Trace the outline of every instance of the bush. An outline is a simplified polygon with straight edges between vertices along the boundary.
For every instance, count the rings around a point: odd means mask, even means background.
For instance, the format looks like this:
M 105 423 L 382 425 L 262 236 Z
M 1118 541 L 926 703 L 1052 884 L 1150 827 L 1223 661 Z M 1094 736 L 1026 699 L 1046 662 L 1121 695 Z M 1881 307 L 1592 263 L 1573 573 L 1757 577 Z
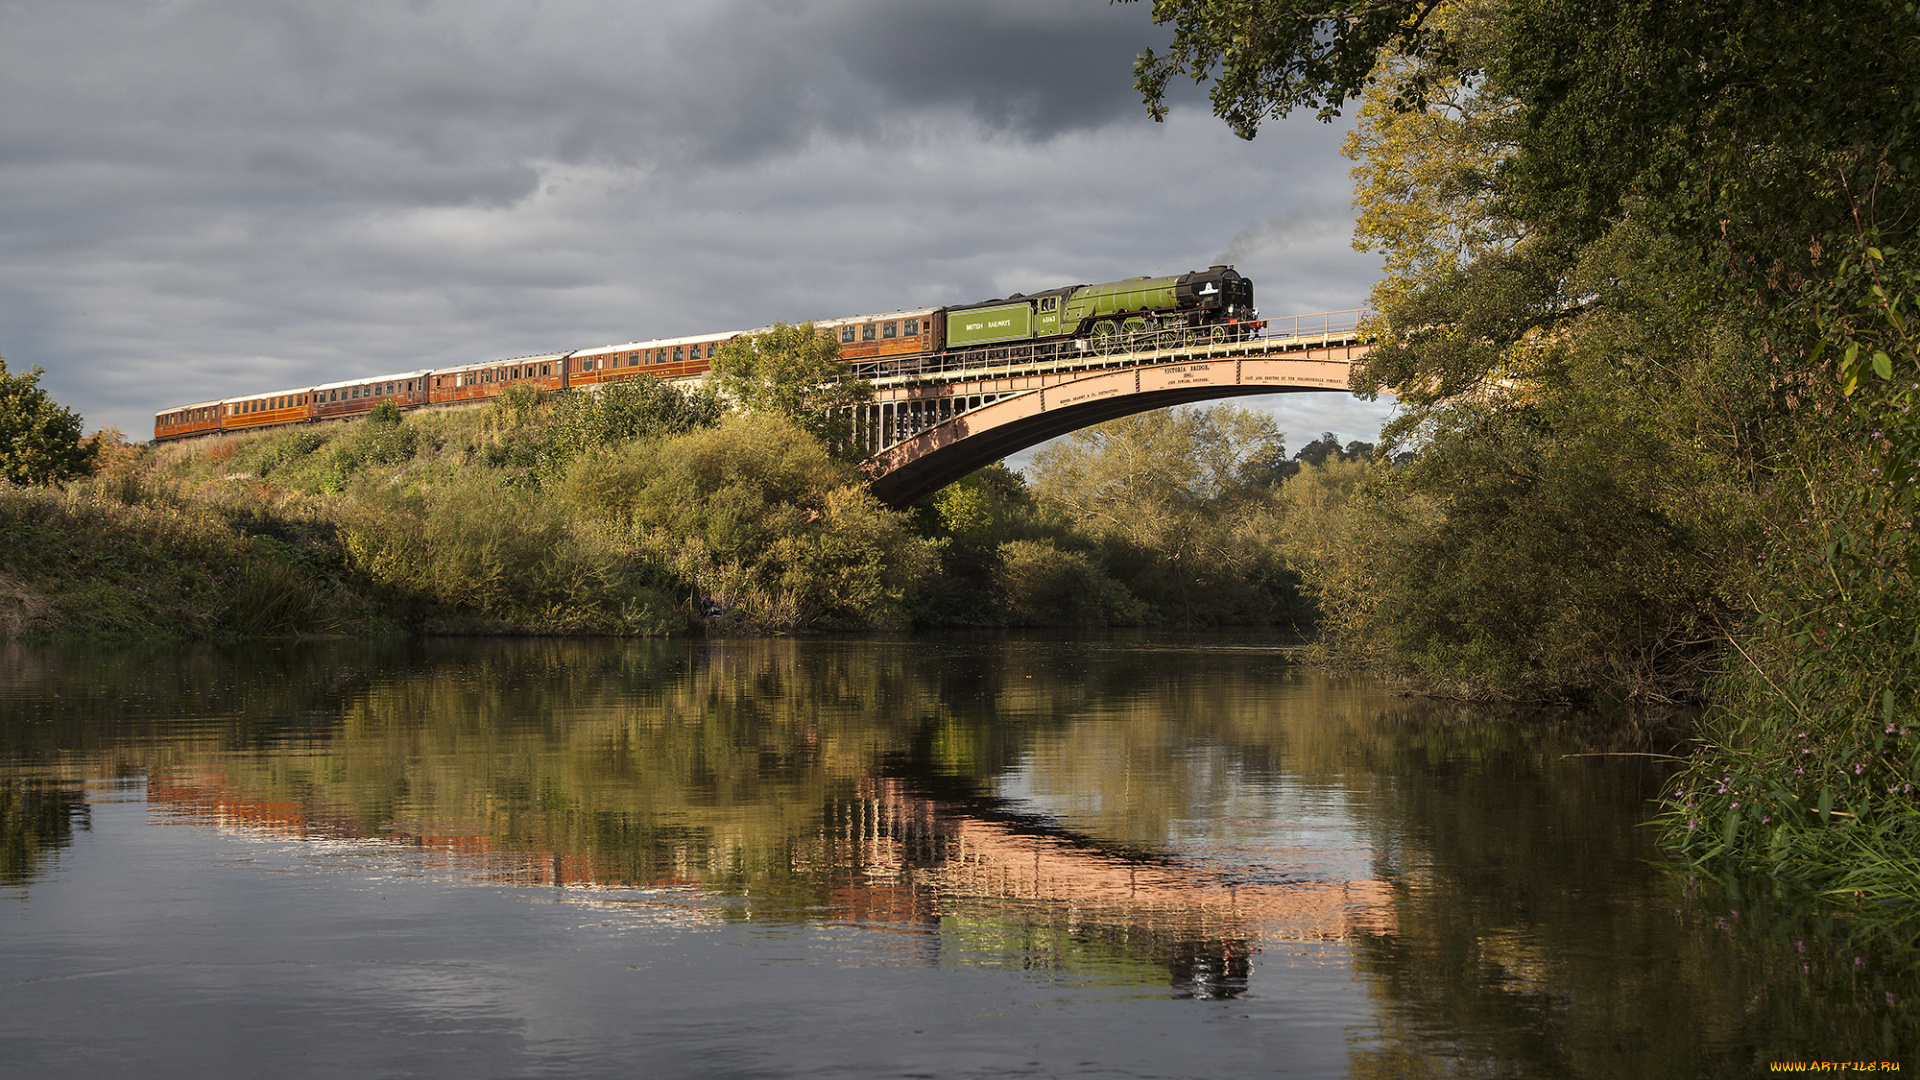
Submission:
M 221 508 L 206 504 L 157 502 L 131 506 L 86 492 L 57 493 L 0 487 L 0 631 L 110 638 L 203 638 L 242 634 L 324 634 L 367 623 L 369 615 L 360 599 L 307 566 L 282 560 L 274 549 L 255 545 L 237 531 Z
M 471 473 L 427 493 L 371 492 L 349 512 L 342 532 L 349 565 L 391 599 L 405 617 L 418 624 L 441 624 L 453 616 L 484 616 L 491 629 L 551 632 L 666 633 L 678 622 L 671 603 L 611 537 L 575 522 L 559 503 L 534 491 L 511 487 L 495 474 Z
M 674 438 L 642 440 L 614 454 L 582 461 L 569 476 L 564 495 L 579 512 L 606 516 L 623 524 L 650 562 L 692 601 L 704 601 L 726 609 L 733 625 L 780 630 L 816 626 L 898 622 L 906 591 L 927 566 L 931 547 L 909 530 L 906 516 L 883 508 L 867 493 L 856 469 L 833 460 L 821 443 L 778 415 L 728 417 L 720 426 Z
M 1113 623 L 1129 624 L 1145 621 L 1149 611 L 1118 582 L 1109 577 L 1084 555 L 1059 549 L 1051 540 L 1013 540 L 1001 546 L 999 566 L 993 576 L 1010 624 L 1018 626 L 1098 626 Z
M 94 441 L 81 439 L 82 423 L 80 416 L 54 402 L 37 384 L 42 371 L 37 367 L 23 374 L 9 374 L 4 359 L 0 357 L 0 482 L 35 485 L 55 483 L 90 474 L 100 447 Z

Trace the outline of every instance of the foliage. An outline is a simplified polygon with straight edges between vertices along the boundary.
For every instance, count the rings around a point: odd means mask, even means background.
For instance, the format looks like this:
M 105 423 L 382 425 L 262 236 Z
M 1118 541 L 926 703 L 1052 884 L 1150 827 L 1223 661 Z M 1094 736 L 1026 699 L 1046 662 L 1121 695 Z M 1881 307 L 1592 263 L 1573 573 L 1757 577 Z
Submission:
M 1155 119 L 1164 119 L 1166 87 L 1177 74 L 1190 73 L 1196 82 L 1215 79 L 1210 95 L 1215 113 L 1242 138 L 1252 139 L 1263 120 L 1282 117 L 1297 108 L 1317 108 L 1322 119 L 1331 119 L 1345 102 L 1368 85 L 1379 54 L 1390 51 L 1417 57 L 1448 56 L 1448 38 L 1430 19 L 1439 0 L 1321 3 L 1281 0 L 1250 4 L 1233 0 L 1153 0 L 1154 22 L 1174 24 L 1175 36 L 1167 54 L 1145 51 L 1135 63 L 1136 83 Z
M 113 639 L 146 638 L 180 639 L 235 634 L 328 633 L 370 624 L 369 614 L 361 598 L 335 581 L 311 561 L 287 558 L 295 545 L 269 538 L 261 521 L 233 521 L 219 507 L 184 505 L 166 499 L 142 499 L 133 505 L 89 491 L 58 492 L 0 488 L 0 637 L 63 635 Z
M 1034 460 L 1034 495 L 1099 545 L 1105 567 L 1137 596 L 1170 619 L 1185 623 L 1299 621 L 1303 616 L 1293 578 L 1275 549 L 1274 464 L 1285 459 L 1282 437 L 1270 416 L 1224 403 L 1214 407 L 1151 411 L 1078 431 L 1041 449 Z
M 471 472 L 424 492 L 377 491 L 365 495 L 343 520 L 342 541 L 350 568 L 391 598 L 403 615 L 431 624 L 454 612 L 471 611 L 496 620 L 500 629 L 549 632 L 663 633 L 675 624 L 673 600 L 654 589 L 614 539 L 571 517 L 555 500 L 509 485 L 498 474 Z
M 1920 731 L 1913 719 L 1920 692 L 1920 553 L 1915 544 L 1916 461 L 1920 461 L 1920 419 L 1913 414 L 1920 392 L 1920 355 L 1907 324 L 1920 280 L 1900 266 L 1899 256 L 1863 240 L 1859 257 L 1841 261 L 1822 316 L 1841 358 L 1838 373 L 1860 430 L 1851 444 L 1822 441 L 1796 455 L 1842 483 L 1808 482 L 1804 516 L 1771 531 L 1758 559 L 1771 572 L 1760 614 L 1736 645 L 1740 659 L 1717 684 L 1722 704 L 1707 734 L 1713 745 L 1675 784 L 1663 823 L 1666 841 L 1700 861 L 1750 868 L 1840 900 L 1857 898 L 1911 905 L 1920 897 Z M 1850 310 L 1844 305 L 1860 290 L 1869 298 Z
M 82 421 L 79 415 L 57 404 L 37 385 L 43 370 L 37 367 L 21 374 L 9 374 L 4 358 L 0 358 L 0 480 L 16 484 L 45 485 L 84 476 L 91 472 L 100 449 L 99 443 L 82 439 Z
M 1375 84 L 1365 95 L 1342 152 L 1357 163 L 1352 170 L 1357 211 L 1354 247 L 1382 254 L 1384 275 L 1373 289 L 1372 307 L 1382 311 L 1425 283 L 1446 277 L 1483 258 L 1511 249 L 1525 235 L 1523 224 L 1508 211 L 1500 198 L 1498 172 L 1513 150 L 1515 102 L 1478 69 L 1498 43 L 1491 31 L 1488 0 L 1476 0 L 1438 7 L 1429 18 L 1431 26 L 1454 33 L 1455 64 L 1419 63 L 1400 53 L 1385 55 L 1374 72 Z M 1425 109 L 1405 109 L 1406 90 L 1423 78 Z
M 583 463 L 569 478 L 565 497 L 582 511 L 605 515 L 627 531 L 641 556 L 691 602 L 726 611 L 730 626 L 786 630 L 822 625 L 890 623 L 901 619 L 907 590 L 928 567 L 929 549 L 909 528 L 905 515 L 884 509 L 867 491 L 853 466 L 834 459 L 822 444 L 779 415 L 758 414 L 728 418 L 717 427 L 673 439 L 638 441 L 620 452 Z
M 558 479 L 575 459 L 609 449 L 643 437 L 678 434 L 715 424 L 725 409 L 717 393 L 708 386 L 681 387 L 661 379 L 641 377 L 601 384 L 596 388 L 556 395 L 525 384 L 506 389 L 489 408 L 488 426 L 493 437 L 479 448 L 485 464 L 518 468 L 535 483 Z
M 831 333 L 816 330 L 812 323 L 793 325 L 778 323 L 764 333 L 740 335 L 723 344 L 711 362 L 712 379 L 721 392 L 751 411 L 780 415 L 823 441 L 838 456 L 857 457 L 863 451 L 853 443 L 853 409 L 869 400 L 872 386 L 864 380 L 847 378 L 839 357 L 839 342 Z
M 1059 548 L 1049 539 L 1022 539 L 1007 542 L 1000 547 L 992 578 L 1003 605 L 1007 623 L 1017 626 L 1093 626 L 1144 621 L 1141 603 L 1085 554 Z
M 1184 0 L 1155 7 L 1176 25 L 1174 53 L 1141 71 L 1220 71 L 1214 106 L 1243 135 L 1262 116 L 1367 95 L 1353 142 L 1363 245 L 1383 248 L 1390 275 L 1375 294 L 1379 343 L 1356 374 L 1355 389 L 1400 397 L 1386 452 L 1413 451 L 1413 462 L 1360 498 L 1356 514 L 1378 524 L 1343 573 L 1381 597 L 1372 607 L 1353 602 L 1358 585 L 1323 584 L 1322 595 L 1344 597 L 1337 641 L 1474 692 L 1619 683 L 1664 694 L 1702 683 L 1719 648 L 1708 747 L 1674 789 L 1668 840 L 1700 860 L 1804 879 L 1812 890 L 1912 899 L 1919 810 L 1906 786 L 1920 779 L 1904 730 L 1920 685 L 1913 495 L 1920 451 L 1911 412 L 1920 376 L 1912 351 L 1920 153 L 1920 10 L 1902 0 L 1808 6 L 1705 0 L 1651 6 L 1614 0 L 1478 0 L 1369 8 L 1343 29 L 1292 3 Z

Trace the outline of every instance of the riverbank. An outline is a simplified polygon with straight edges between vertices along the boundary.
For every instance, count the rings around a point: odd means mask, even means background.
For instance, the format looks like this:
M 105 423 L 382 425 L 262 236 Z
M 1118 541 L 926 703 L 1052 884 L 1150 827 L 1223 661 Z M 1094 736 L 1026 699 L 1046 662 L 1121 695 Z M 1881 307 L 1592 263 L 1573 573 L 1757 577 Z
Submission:
M 1195 502 L 1176 515 L 1129 515 L 1186 530 L 1169 539 L 1099 532 L 1004 469 L 989 470 L 904 513 L 886 508 L 866 493 L 863 473 L 786 419 L 726 412 L 712 395 L 639 379 L 590 394 L 511 393 L 487 407 L 402 414 L 392 409 L 361 421 L 109 449 L 94 476 L 56 488 L 0 488 L 0 637 L 189 640 L 267 636 L 355 636 L 415 633 L 656 636 L 690 633 L 753 634 L 924 626 L 1278 625 L 1290 629 L 1311 623 L 1311 609 L 1270 543 L 1241 542 L 1246 514 L 1278 499 L 1271 486 Z M 1204 526 L 1218 553 L 1193 561 L 1194 532 Z

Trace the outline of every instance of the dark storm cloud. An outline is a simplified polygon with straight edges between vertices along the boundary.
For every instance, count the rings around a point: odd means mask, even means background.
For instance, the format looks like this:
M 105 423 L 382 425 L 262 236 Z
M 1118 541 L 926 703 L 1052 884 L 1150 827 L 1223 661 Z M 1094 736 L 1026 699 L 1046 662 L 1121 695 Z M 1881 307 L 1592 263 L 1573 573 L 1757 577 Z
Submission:
M 1141 104 L 1129 81 L 1133 56 L 1158 37 L 1138 8 L 1117 8 L 1104 3 L 904 3 L 850 16 L 848 28 L 831 39 L 839 60 L 893 100 L 912 105 L 960 105 L 991 126 L 1038 138 L 1139 116 Z
M 76 157 L 208 155 L 208 163 L 271 170 L 289 164 L 322 182 L 343 168 L 436 175 L 441 183 L 398 185 L 396 198 L 462 198 L 461 169 L 475 166 L 474 196 L 499 198 L 500 172 L 478 163 L 508 159 L 681 165 L 711 157 L 735 161 L 798 146 L 818 131 L 872 133 L 903 109 L 950 109 L 1021 136 L 1041 138 L 1136 112 L 1128 64 L 1153 33 L 1140 8 L 1096 1 L 944 3 L 927 0 L 718 0 L 702 4 L 545 3 L 469 0 L 458 3 L 277 3 L 254 0 L 178 0 L 172 3 L 10 4 L 0 19 L 14 47 L 0 46 L 8 61 L 10 133 Z

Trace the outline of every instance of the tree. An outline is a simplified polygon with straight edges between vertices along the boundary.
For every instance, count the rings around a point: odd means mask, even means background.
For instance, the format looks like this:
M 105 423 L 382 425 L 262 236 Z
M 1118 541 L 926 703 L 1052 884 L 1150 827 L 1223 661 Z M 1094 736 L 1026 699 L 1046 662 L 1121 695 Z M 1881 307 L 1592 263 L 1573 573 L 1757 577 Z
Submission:
M 1283 437 L 1270 415 L 1228 404 L 1209 407 L 1154 410 L 1080 430 L 1042 448 L 1035 456 L 1033 490 L 1042 504 L 1058 509 L 1082 531 L 1101 540 L 1110 567 L 1134 593 L 1185 622 L 1279 618 L 1295 600 L 1291 577 L 1280 564 L 1272 540 L 1272 461 L 1284 457 Z
M 1417 58 L 1448 56 L 1448 40 L 1443 30 L 1429 22 L 1442 0 L 1254 0 L 1153 0 L 1154 22 L 1174 25 L 1175 36 L 1168 53 L 1144 52 L 1135 64 L 1136 84 L 1155 119 L 1164 119 L 1166 87 L 1177 74 L 1188 73 L 1198 82 L 1215 79 L 1211 97 L 1216 114 L 1242 138 L 1253 139 L 1263 120 L 1284 117 L 1296 108 L 1314 108 L 1326 120 L 1370 84 L 1379 56 L 1393 52 Z M 1407 87 L 1416 101 L 1422 88 L 1417 82 Z
M 739 336 L 723 344 L 712 362 L 712 376 L 719 389 L 752 412 L 765 412 L 783 416 L 821 439 L 837 457 L 859 456 L 860 450 L 853 442 L 854 410 L 871 399 L 871 383 L 850 377 L 839 358 L 839 343 L 832 334 L 816 330 L 812 323 L 793 325 L 777 323 L 769 331 Z
M 1440 666 L 1456 684 L 1534 682 L 1635 667 L 1648 686 L 1687 682 L 1714 695 L 1702 754 L 1670 789 L 1666 839 L 1698 858 L 1759 870 L 1853 897 L 1920 896 L 1910 838 L 1920 834 L 1907 716 L 1920 696 L 1920 553 L 1913 521 L 1920 457 L 1920 360 L 1913 325 L 1920 275 L 1920 9 L 1905 0 L 1784 4 L 1747 0 L 1448 0 L 1319 6 L 1296 0 L 1156 0 L 1155 20 L 1175 25 L 1173 50 L 1136 68 L 1155 114 L 1169 74 L 1213 75 L 1215 111 L 1241 135 L 1299 105 L 1331 110 L 1363 94 L 1362 123 L 1349 147 L 1360 159 L 1361 241 L 1388 256 L 1374 348 L 1354 376 L 1357 391 L 1395 390 L 1402 406 L 1384 449 L 1403 439 L 1418 455 L 1360 503 L 1383 519 L 1347 572 L 1378 602 L 1350 606 L 1406 664 Z
M 83 440 L 81 416 L 54 402 L 38 383 L 43 370 L 37 367 L 23 374 L 9 374 L 4 359 L 0 357 L 0 478 L 15 484 L 47 485 L 90 474 L 100 448 L 96 442 Z

